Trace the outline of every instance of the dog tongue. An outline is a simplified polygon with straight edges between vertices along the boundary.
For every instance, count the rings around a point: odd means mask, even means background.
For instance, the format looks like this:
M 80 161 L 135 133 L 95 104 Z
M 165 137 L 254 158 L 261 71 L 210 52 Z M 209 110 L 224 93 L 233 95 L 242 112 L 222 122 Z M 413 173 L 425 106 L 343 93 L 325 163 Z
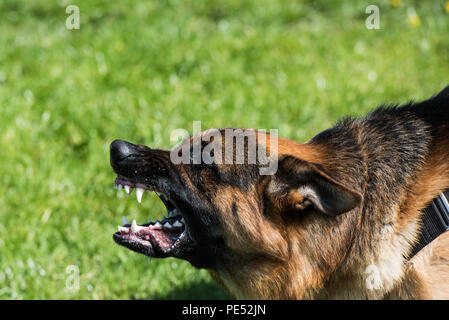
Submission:
M 182 232 L 182 228 L 175 226 L 170 225 L 170 228 L 164 226 L 159 224 L 155 225 L 142 226 L 138 226 L 134 219 L 131 224 L 127 221 L 126 227 L 119 227 L 119 231 L 123 236 L 132 237 L 137 237 L 143 240 L 151 242 L 154 246 L 158 247 L 161 251 L 167 251 L 178 239 Z
M 179 235 L 176 233 L 170 231 L 158 229 L 151 229 L 150 233 L 153 244 L 154 243 L 161 249 L 165 251 L 169 249 L 176 241 L 177 240 Z

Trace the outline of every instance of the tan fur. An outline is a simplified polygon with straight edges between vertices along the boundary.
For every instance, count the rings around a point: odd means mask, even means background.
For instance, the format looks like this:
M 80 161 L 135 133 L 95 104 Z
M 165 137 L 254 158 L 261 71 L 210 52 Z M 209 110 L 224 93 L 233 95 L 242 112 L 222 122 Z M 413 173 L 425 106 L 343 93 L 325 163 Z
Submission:
M 300 226 L 293 223 L 281 229 L 257 214 L 257 190 L 243 192 L 237 188 L 230 187 L 219 192 L 214 202 L 220 205 L 228 233 L 226 237 L 228 245 L 245 255 L 251 253 L 256 248 L 269 253 L 272 259 L 250 261 L 228 268 L 224 267 L 211 273 L 214 278 L 238 298 L 279 299 L 313 299 L 317 298 L 354 299 L 379 299 L 383 298 L 400 299 L 406 298 L 423 299 L 449 299 L 449 234 L 442 236 L 421 252 L 410 262 L 404 261 L 402 254 L 407 255 L 408 243 L 416 241 L 416 235 L 420 226 L 417 222 L 421 210 L 443 190 L 449 187 L 449 163 L 440 149 L 449 147 L 448 142 L 439 142 L 432 146 L 432 150 L 421 169 L 408 187 L 408 191 L 399 207 L 391 209 L 395 217 L 372 241 L 373 250 L 354 258 L 358 263 L 357 267 L 343 263 L 346 257 L 335 255 L 331 247 L 350 246 L 350 240 L 340 236 L 342 230 L 353 227 L 349 225 L 331 226 L 323 218 L 318 225 L 315 216 L 313 221 L 302 220 Z M 301 144 L 285 139 L 279 139 L 279 156 L 289 154 L 314 163 L 325 163 L 324 148 L 314 149 L 313 145 Z M 379 289 L 368 290 L 366 284 L 367 270 L 370 266 L 377 269 L 381 284 Z M 304 199 L 297 193 L 282 199 L 278 199 L 279 206 L 300 206 Z M 232 219 L 231 205 L 237 201 L 239 205 L 239 216 Z M 334 270 L 334 276 L 326 279 L 319 270 L 325 268 Z M 315 235 L 327 233 L 330 235 L 324 242 L 321 236 L 319 244 Z M 269 187 L 274 191 L 279 187 L 272 183 Z
M 167 250 L 158 250 L 158 244 L 131 246 L 129 241 L 122 243 L 131 249 L 151 256 L 162 257 L 172 256 L 187 260 L 198 268 L 208 268 L 213 277 L 236 298 L 249 299 L 449 299 L 449 233 L 444 233 L 412 257 L 421 234 L 423 210 L 441 193 L 449 189 L 449 86 L 438 95 L 425 101 L 396 107 L 380 107 L 362 118 L 347 118 L 303 144 L 254 129 L 211 129 L 190 138 L 173 150 L 158 150 L 117 140 L 111 144 L 111 163 L 118 176 L 153 184 L 169 192 L 165 200 L 185 218 L 185 230 L 175 244 Z M 128 157 L 123 150 L 132 147 L 137 157 Z M 172 162 L 172 155 L 183 156 L 183 162 Z M 133 166 L 141 170 L 131 170 Z

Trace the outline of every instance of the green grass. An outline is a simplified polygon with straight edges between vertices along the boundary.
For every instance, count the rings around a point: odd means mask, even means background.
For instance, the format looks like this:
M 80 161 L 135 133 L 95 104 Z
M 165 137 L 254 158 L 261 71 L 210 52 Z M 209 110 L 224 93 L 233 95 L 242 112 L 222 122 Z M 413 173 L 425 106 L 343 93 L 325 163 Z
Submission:
M 108 150 L 110 141 L 119 138 L 162 148 L 170 148 L 170 132 L 177 127 L 192 130 L 192 120 L 202 120 L 202 127 L 248 127 L 264 129 L 278 128 L 280 135 L 303 142 L 345 115 L 360 115 L 382 102 L 398 102 L 427 98 L 449 83 L 449 14 L 444 9 L 444 1 L 402 1 L 401 7 L 393 8 L 388 1 L 272 1 L 262 0 L 106 1 L 52 1 L 2 0 L 0 8 L 0 298 L 48 299 L 187 298 L 225 298 L 226 294 L 215 285 L 205 270 L 197 271 L 185 261 L 148 259 L 116 245 L 111 238 L 123 215 L 142 221 L 162 215 L 163 205 L 154 197 L 146 194 L 143 203 L 118 198 L 113 189 L 114 174 L 110 168 Z M 81 30 L 65 29 L 65 6 L 77 4 L 81 12 Z M 365 29 L 365 9 L 370 3 L 380 6 L 381 30 Z M 66 290 L 66 267 L 77 265 L 80 271 L 80 291 Z M 407 7 L 414 7 L 421 20 L 421 26 L 412 26 L 407 19 Z

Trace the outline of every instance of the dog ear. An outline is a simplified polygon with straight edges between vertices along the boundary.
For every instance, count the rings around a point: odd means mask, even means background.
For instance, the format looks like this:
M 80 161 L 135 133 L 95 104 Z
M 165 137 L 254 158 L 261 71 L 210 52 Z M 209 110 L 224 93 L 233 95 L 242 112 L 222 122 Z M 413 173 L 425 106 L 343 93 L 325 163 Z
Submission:
M 362 198 L 361 194 L 353 190 L 332 178 L 316 165 L 307 162 L 291 156 L 287 156 L 280 160 L 278 171 L 275 175 L 275 179 L 271 183 L 270 188 L 271 197 L 280 209 L 287 210 L 303 210 L 312 206 L 325 214 L 333 216 L 341 214 L 350 211 L 360 204 Z

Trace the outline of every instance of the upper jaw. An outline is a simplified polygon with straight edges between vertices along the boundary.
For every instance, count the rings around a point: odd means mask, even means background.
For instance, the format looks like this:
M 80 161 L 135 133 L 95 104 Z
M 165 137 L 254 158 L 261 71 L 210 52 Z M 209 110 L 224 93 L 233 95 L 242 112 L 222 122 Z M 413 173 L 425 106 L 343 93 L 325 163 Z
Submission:
M 132 192 L 136 188 L 136 199 L 140 204 L 145 191 L 154 191 L 159 196 L 166 206 L 168 213 L 168 217 L 164 216 L 161 220 L 149 221 L 139 226 L 134 219 L 132 222 L 127 221 L 123 216 L 123 224 L 118 227 L 119 231 L 113 234 L 113 238 L 117 243 L 137 252 L 153 257 L 158 257 L 179 256 L 182 251 L 182 246 L 188 239 L 188 227 L 182 212 L 177 207 L 174 202 L 170 200 L 165 187 L 163 191 L 157 187 L 152 185 L 132 182 L 122 176 L 118 176 L 113 187 L 119 191 L 124 189 L 128 197 Z
M 173 189 L 169 173 L 170 166 L 169 151 L 152 149 L 142 145 L 138 145 L 122 140 L 114 140 L 110 147 L 110 163 L 117 176 L 114 187 L 119 190 L 124 189 L 128 196 L 135 190 L 137 201 L 141 202 L 145 191 L 156 191 L 166 206 L 169 216 L 161 221 L 152 221 L 139 225 L 135 222 L 123 221 L 123 225 L 119 226 L 119 231 L 115 233 L 113 237 L 116 242 L 133 250 L 147 255 L 161 257 L 173 255 L 181 251 L 180 247 L 187 241 L 188 228 L 181 211 L 169 197 Z

